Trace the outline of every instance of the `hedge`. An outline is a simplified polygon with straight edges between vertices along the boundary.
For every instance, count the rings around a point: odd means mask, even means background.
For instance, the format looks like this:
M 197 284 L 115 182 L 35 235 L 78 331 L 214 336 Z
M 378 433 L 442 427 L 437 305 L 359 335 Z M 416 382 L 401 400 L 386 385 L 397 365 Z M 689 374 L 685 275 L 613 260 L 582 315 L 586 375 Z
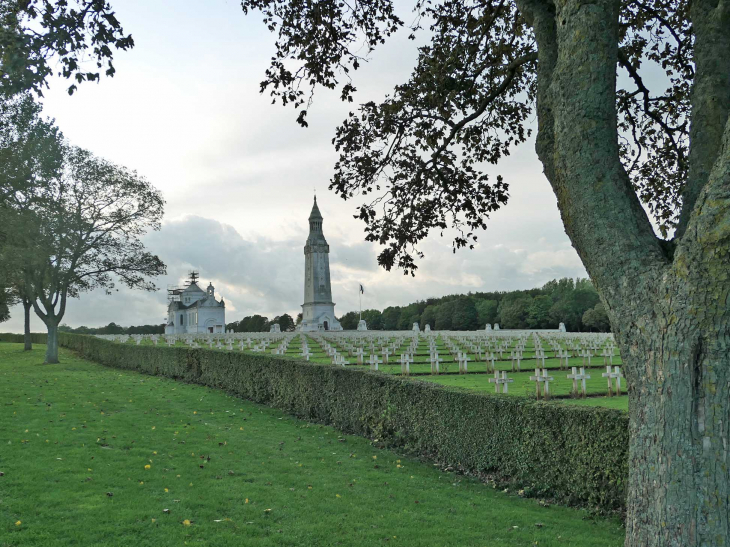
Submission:
M 24 343 L 24 334 L 4 333 L 0 333 L 0 342 Z M 46 344 L 47 340 L 47 333 L 31 333 L 31 342 L 35 344 Z
M 398 448 L 436 462 L 443 466 L 484 477 L 525 490 L 526 495 L 549 497 L 566 504 L 585 506 L 602 511 L 622 511 L 625 507 L 628 466 L 628 416 L 624 412 L 603 408 L 539 402 L 526 397 L 477 393 L 381 374 L 266 355 L 173 347 L 138 346 L 111 342 L 90 336 L 59 333 L 60 344 L 104 365 L 172 378 L 226 390 L 243 398 L 275 407 L 305 420 L 329 424 L 345 432 L 375 438 L 385 446 Z

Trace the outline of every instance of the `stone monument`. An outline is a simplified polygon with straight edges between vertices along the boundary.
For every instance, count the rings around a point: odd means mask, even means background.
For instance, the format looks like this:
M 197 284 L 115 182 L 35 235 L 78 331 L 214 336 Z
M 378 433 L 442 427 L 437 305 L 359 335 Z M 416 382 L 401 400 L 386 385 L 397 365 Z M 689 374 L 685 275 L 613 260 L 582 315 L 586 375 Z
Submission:
M 319 210 L 315 196 L 312 210 L 309 217 L 309 235 L 304 248 L 305 260 L 305 273 L 304 302 L 302 306 L 303 317 L 300 331 L 338 331 L 343 330 L 334 313 L 334 301 L 332 303 L 329 261 L 329 246 L 323 234 L 322 228 L 323 218 Z

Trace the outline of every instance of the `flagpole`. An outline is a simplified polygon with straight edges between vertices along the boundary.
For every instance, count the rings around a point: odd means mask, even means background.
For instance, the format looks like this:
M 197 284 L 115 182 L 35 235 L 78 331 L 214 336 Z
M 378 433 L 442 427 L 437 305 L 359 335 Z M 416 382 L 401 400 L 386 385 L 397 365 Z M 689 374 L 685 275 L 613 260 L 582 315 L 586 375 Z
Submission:
M 358 291 L 359 295 L 360 309 L 359 319 L 361 322 L 362 318 L 362 305 L 361 301 L 362 291 L 361 292 L 360 287 L 359 285 Z

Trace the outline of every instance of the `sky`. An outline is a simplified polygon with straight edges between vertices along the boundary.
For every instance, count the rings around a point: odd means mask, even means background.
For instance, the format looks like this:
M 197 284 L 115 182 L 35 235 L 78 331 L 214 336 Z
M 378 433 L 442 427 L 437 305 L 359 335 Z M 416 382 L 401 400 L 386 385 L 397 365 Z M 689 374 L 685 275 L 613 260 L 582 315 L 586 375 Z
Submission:
M 43 100 L 45 115 L 54 118 L 69 141 L 111 161 L 137 171 L 163 192 L 166 204 L 162 230 L 145 235 L 146 246 L 167 264 L 167 275 L 156 278 L 157 293 L 120 289 L 109 295 L 97 290 L 70 301 L 63 322 L 71 326 L 133 325 L 162 323 L 166 316 L 167 286 L 182 284 L 192 268 L 200 273 L 202 284 L 214 283 L 217 295 L 225 298 L 227 323 L 256 313 L 270 317 L 286 313 L 295 316 L 301 309 L 304 287 L 304 247 L 314 192 L 324 219 L 323 229 L 329 244 L 333 299 L 338 316 L 358 308 L 358 285 L 364 284 L 363 308 L 383 308 L 447 294 L 532 288 L 559 277 L 586 277 L 586 272 L 565 234 L 554 195 L 529 140 L 497 165 L 484 169 L 493 177 L 501 173 L 510 185 L 510 203 L 492 216 L 475 249 L 452 252 L 451 239 L 434 233 L 420 246 L 425 255 L 414 278 L 397 271 L 386 272 L 377 265 L 378 247 L 364 241 L 363 223 L 355 218 L 357 200 L 344 201 L 327 189 L 337 157 L 331 142 L 337 126 L 355 106 L 341 102 L 337 93 L 318 89 L 308 116 L 309 128 L 298 127 L 294 108 L 272 105 L 270 96 L 259 94 L 259 86 L 274 50 L 275 37 L 267 31 L 258 12 L 245 16 L 237 0 L 208 0 L 204 3 L 185 0 L 112 0 L 119 20 L 136 41 L 133 50 L 115 53 L 116 76 L 93 83 L 83 83 L 72 97 L 67 94 L 68 81 L 53 78 Z M 354 74 L 355 102 L 380 101 L 398 84 L 406 80 L 416 61 L 417 46 L 403 30 L 371 54 L 371 60 Z M 3 331 L 22 332 L 22 308 L 15 308 Z M 410 3 L 401 2 L 399 14 L 410 22 Z M 32 330 L 44 330 L 39 318 L 32 317 Z

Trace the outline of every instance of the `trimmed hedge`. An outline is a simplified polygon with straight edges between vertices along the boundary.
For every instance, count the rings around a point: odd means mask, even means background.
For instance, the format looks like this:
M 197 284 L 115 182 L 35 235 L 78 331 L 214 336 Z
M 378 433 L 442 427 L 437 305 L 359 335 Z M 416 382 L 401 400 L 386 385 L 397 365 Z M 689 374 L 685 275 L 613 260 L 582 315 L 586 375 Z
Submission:
M 246 399 L 272 406 L 306 420 L 329 424 L 345 432 L 376 438 L 383 443 L 430 459 L 444 466 L 492 478 L 499 482 L 526 489 L 526 494 L 552 497 L 564 503 L 611 511 L 624 510 L 628 472 L 628 416 L 623 412 L 602 408 L 538 402 L 526 397 L 477 393 L 376 373 L 271 356 L 178 347 L 138 346 L 111 342 L 90 336 L 60 333 L 59 344 L 103 365 L 173 378 L 226 390 Z
M 0 342 L 20 343 L 24 343 L 24 334 L 6 333 L 0 333 Z M 47 333 L 31 333 L 31 342 L 34 344 L 47 344 Z

